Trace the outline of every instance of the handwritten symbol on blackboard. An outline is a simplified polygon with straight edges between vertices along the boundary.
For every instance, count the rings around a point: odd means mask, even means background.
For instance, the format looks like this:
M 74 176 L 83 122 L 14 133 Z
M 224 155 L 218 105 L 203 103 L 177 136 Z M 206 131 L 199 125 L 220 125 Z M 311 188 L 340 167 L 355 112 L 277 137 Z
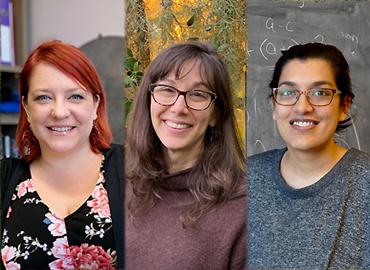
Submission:
M 305 2 L 306 1 L 302 0 L 302 4 L 298 7 L 300 8 L 304 8 Z
M 325 40 L 323 35 L 321 34 L 317 34 L 314 38 L 315 41 L 319 43 L 324 43 L 324 39 Z
M 259 145 L 262 147 L 263 151 L 260 152 L 265 152 L 267 150 L 266 147 L 261 140 L 257 139 L 254 144 L 254 147 L 258 147 L 256 146 Z
M 271 42 L 266 42 L 268 41 L 267 37 L 266 39 L 264 39 L 260 46 L 260 50 L 261 54 L 262 55 L 264 59 L 268 60 L 268 58 L 265 54 L 265 53 L 269 55 L 277 55 L 277 53 L 276 46 Z
M 341 36 L 346 39 L 350 41 L 351 43 L 352 41 L 351 46 L 351 52 L 349 52 L 353 55 L 354 55 L 358 47 L 358 45 L 359 41 L 357 36 L 353 34 L 354 35 L 352 35 L 348 33 L 341 32 Z
M 266 21 L 265 23 L 266 27 L 268 30 L 273 30 L 271 31 L 276 32 L 274 28 L 274 22 L 272 18 L 270 16 Z
M 265 23 L 266 29 L 270 30 L 275 33 L 276 33 L 275 26 L 276 25 L 275 23 L 273 18 L 269 17 L 266 21 Z M 294 32 L 294 29 L 290 28 L 291 21 L 289 21 L 285 24 L 277 24 L 277 26 L 281 28 L 282 29 L 284 29 L 289 32 Z

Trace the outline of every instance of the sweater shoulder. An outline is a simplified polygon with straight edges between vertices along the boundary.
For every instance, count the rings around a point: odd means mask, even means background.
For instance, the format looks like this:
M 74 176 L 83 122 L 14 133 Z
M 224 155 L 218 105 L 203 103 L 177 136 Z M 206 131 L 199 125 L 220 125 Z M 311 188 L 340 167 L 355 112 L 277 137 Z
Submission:
M 248 167 L 259 164 L 269 162 L 271 162 L 279 156 L 283 155 L 281 154 L 287 149 L 273 149 L 275 150 L 271 150 L 257 154 L 251 156 L 247 158 Z

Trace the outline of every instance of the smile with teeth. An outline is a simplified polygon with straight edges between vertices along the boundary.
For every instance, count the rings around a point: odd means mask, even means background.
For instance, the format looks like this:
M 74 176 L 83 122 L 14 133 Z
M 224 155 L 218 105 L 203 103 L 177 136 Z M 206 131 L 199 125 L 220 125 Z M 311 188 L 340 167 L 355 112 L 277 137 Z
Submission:
M 189 124 L 179 123 L 174 122 L 169 120 L 165 120 L 167 121 L 164 121 L 166 125 L 172 128 L 179 129 L 185 129 L 191 127 Z
M 47 127 L 51 130 L 56 132 L 60 132 L 65 134 L 66 133 L 72 130 L 75 127 L 70 126 L 60 127 L 55 127 L 51 126 L 53 127 Z
M 316 125 L 319 123 L 316 121 L 304 121 L 300 120 L 302 121 L 290 121 L 290 123 L 292 126 L 307 127 Z

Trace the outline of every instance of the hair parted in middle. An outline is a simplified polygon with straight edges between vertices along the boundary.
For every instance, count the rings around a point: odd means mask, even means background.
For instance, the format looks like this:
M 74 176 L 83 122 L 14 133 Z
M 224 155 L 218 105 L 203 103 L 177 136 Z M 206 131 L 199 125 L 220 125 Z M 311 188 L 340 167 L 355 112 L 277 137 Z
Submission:
M 161 178 L 168 173 L 168 167 L 166 163 L 162 145 L 151 123 L 150 110 L 151 96 L 148 90 L 150 85 L 166 78 L 173 71 L 177 79 L 181 76 L 184 65 L 193 60 L 200 64 L 201 78 L 217 96 L 215 102 L 214 112 L 218 118 L 215 126 L 207 128 L 204 140 L 204 149 L 191 172 L 190 180 L 193 184 L 191 191 L 194 197 L 193 206 L 183 219 L 183 225 L 191 225 L 196 223 L 203 214 L 209 211 L 217 205 L 246 193 L 245 158 L 242 148 L 238 139 L 230 85 L 230 78 L 227 68 L 213 46 L 207 43 L 199 42 L 188 42 L 173 45 L 163 51 L 154 59 L 145 72 L 142 82 L 137 93 L 132 111 L 129 118 L 127 133 L 126 177 L 132 186 L 132 196 L 129 202 L 129 212 L 133 217 L 152 208 L 158 199 L 157 192 Z

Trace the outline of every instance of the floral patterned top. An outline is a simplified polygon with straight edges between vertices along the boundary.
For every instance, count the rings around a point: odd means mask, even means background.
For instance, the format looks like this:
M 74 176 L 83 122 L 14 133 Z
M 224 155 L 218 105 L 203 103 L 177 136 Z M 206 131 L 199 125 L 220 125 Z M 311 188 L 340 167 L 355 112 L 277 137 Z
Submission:
M 73 213 L 63 219 L 54 214 L 42 201 L 33 185 L 30 177 L 17 185 L 5 221 L 1 250 L 2 260 L 6 268 L 11 270 L 26 269 L 117 269 L 117 262 L 112 223 L 107 192 L 105 186 L 104 172 L 102 168 L 94 190 L 82 206 Z

